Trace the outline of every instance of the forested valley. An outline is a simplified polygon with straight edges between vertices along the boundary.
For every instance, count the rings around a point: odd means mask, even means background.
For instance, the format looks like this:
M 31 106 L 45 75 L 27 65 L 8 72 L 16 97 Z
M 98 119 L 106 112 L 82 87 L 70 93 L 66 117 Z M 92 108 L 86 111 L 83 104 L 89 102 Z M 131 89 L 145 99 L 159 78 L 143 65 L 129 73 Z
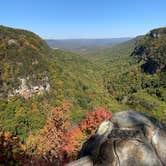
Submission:
M 29 31 L 0 26 L 0 165 L 35 165 L 40 165 L 41 162 L 44 165 L 63 165 L 76 159 L 79 152 L 84 142 L 95 134 L 97 127 L 105 120 L 111 118 L 113 113 L 124 110 L 136 110 L 156 118 L 166 125 L 166 28 L 160 28 L 152 30 L 146 34 L 109 47 L 111 48 L 97 49 L 84 54 L 58 49 L 50 48 L 46 42 L 37 35 Z

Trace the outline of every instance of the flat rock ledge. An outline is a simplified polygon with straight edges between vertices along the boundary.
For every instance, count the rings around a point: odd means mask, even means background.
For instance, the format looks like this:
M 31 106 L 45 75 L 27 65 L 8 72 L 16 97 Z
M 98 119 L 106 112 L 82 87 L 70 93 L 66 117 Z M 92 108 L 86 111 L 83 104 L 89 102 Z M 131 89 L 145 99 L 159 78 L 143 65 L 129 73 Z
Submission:
M 113 114 L 112 118 L 102 123 L 97 130 L 95 135 L 85 142 L 82 148 L 78 157 L 79 159 L 67 165 L 69 166 L 127 166 L 166 166 L 166 130 L 165 126 L 155 119 L 144 114 L 139 112 L 133 111 L 123 111 Z

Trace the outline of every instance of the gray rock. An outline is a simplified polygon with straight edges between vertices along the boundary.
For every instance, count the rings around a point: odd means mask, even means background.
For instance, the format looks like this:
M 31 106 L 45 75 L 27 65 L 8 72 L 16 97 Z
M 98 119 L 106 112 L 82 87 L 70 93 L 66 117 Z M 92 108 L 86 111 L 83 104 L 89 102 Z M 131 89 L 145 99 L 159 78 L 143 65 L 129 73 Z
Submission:
M 95 136 L 91 138 L 84 144 L 80 153 L 79 158 L 85 156 L 89 156 L 93 161 L 94 165 L 99 166 L 159 166 L 166 166 L 166 130 L 163 125 L 159 123 L 156 119 L 149 117 L 141 113 L 134 111 L 124 111 L 122 112 L 115 113 L 111 119 L 104 122 L 100 125 L 97 131 Z
M 65 165 L 67 166 L 93 166 L 93 163 L 91 159 L 87 156 L 85 157 L 83 157 L 80 159 L 70 163 L 70 164 Z
M 9 41 L 8 39 L 8 44 L 9 46 L 14 45 L 19 46 L 18 42 L 14 39 L 10 39 Z

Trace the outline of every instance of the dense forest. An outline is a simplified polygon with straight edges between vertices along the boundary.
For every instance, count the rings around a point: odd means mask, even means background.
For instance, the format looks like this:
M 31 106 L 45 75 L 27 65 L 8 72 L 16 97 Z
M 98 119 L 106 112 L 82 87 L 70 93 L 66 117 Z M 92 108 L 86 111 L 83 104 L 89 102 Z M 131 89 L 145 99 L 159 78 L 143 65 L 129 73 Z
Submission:
M 165 57 L 165 43 L 163 44 L 165 38 L 164 29 L 154 29 L 144 36 L 140 36 L 134 39 L 124 43 L 105 50 L 88 56 L 88 60 L 89 59 L 94 62 L 98 65 L 103 69 L 103 81 L 105 87 L 109 93 L 118 103 L 123 105 L 125 109 L 132 109 L 142 111 L 148 114 L 156 117 L 165 122 L 166 98 L 166 78 L 164 57 Z M 160 37 L 150 40 L 151 36 L 154 32 Z M 146 47 L 146 50 L 156 51 L 155 53 L 151 52 L 141 51 L 142 47 Z M 149 66 L 149 71 L 148 73 L 145 66 Z M 145 46 L 144 42 L 149 43 Z M 156 69 L 156 64 L 158 66 Z M 158 41 L 162 41 L 161 43 Z
M 106 49 L 98 50 L 82 55 L 62 50 L 49 48 L 45 41 L 32 32 L 0 26 L 0 126 L 0 164 L 7 165 L 36 165 L 40 165 L 41 161 L 45 165 L 57 164 L 62 165 L 76 158 L 83 143 L 94 134 L 96 129 L 102 121 L 111 117 L 113 112 L 124 110 L 135 110 L 143 112 L 158 119 L 166 124 L 166 64 L 165 59 L 166 51 L 166 28 L 161 28 L 153 30 L 144 36 L 141 36 L 131 40 L 111 47 Z

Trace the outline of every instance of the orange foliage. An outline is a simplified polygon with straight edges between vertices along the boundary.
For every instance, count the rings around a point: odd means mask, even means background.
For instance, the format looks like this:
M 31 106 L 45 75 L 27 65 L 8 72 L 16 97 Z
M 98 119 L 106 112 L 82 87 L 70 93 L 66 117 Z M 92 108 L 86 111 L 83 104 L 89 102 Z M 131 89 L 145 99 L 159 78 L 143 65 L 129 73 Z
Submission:
M 70 161 L 77 158 L 78 152 L 79 152 L 84 141 L 91 137 L 93 135 L 94 135 L 96 130 L 103 121 L 107 119 L 111 118 L 112 114 L 111 112 L 105 112 L 107 111 L 103 108 L 98 108 L 100 109 L 96 109 L 91 115 L 89 112 L 86 112 L 86 117 L 78 126 L 74 128 L 69 130 L 67 134 L 64 135 L 63 139 L 63 143 L 61 147 L 60 146 L 60 151 L 59 151 L 62 158 L 60 159 L 63 161 Z
M 86 118 L 82 121 L 80 125 L 81 131 L 85 132 L 88 137 L 92 136 L 93 135 L 94 135 L 96 130 L 103 121 L 108 119 L 111 118 L 112 114 L 111 112 L 105 112 L 107 111 L 103 108 L 100 108 L 96 109 L 91 115 L 87 110 L 86 114 Z
M 34 143 L 35 143 L 34 145 L 32 144 L 31 147 L 33 152 L 35 150 L 36 153 L 40 155 L 43 154 L 44 156 L 45 157 L 51 159 L 49 160 L 53 160 L 53 158 L 59 158 L 59 149 L 62 144 L 64 135 L 68 132 L 68 130 L 71 126 L 69 119 L 69 116 L 67 112 L 69 110 L 70 106 L 69 104 L 65 104 L 61 107 L 57 107 L 52 110 L 46 123 L 44 127 L 41 131 L 41 135 L 40 133 L 37 137 L 31 138 L 33 144 Z
M 73 128 L 70 122 L 69 112 L 70 106 L 69 104 L 65 104 L 61 107 L 57 107 L 52 110 L 50 115 L 44 127 L 41 132 L 38 136 L 35 141 L 33 140 L 32 142 L 36 142 L 36 145 L 34 147 L 38 155 L 42 155 L 43 157 L 48 159 L 48 160 L 53 162 L 58 159 L 62 162 L 60 163 L 65 163 L 70 161 L 76 159 L 77 155 L 80 150 L 82 145 L 87 139 L 93 135 L 100 124 L 103 121 L 110 118 L 113 115 L 109 112 L 105 112 L 107 111 L 103 108 L 96 109 L 92 114 L 88 113 L 86 113 L 86 117 L 78 126 L 74 127 Z
M 59 155 L 61 161 L 66 162 L 73 160 L 76 158 L 77 154 L 81 147 L 81 144 L 85 139 L 86 138 L 82 131 L 81 131 L 79 127 L 75 127 L 74 129 L 70 129 L 62 138 L 63 142 L 60 148 Z
M 69 104 L 65 104 L 60 107 L 55 107 L 51 112 L 47 121 L 45 125 L 41 131 L 37 136 L 32 136 L 30 140 L 31 140 L 30 145 L 31 145 L 29 149 L 25 149 L 25 148 L 21 143 L 19 139 L 8 132 L 0 132 L 0 164 L 4 163 L 8 165 L 16 164 L 16 163 L 24 165 L 31 165 L 32 162 L 36 166 L 40 165 L 41 162 L 46 165 L 50 165 L 51 164 L 60 162 L 62 165 L 72 160 L 76 159 L 77 155 L 80 150 L 83 143 L 90 137 L 95 134 L 96 129 L 100 124 L 103 121 L 110 118 L 112 116 L 111 112 L 108 112 L 103 108 L 96 109 L 95 111 L 90 114 L 89 112 L 86 112 L 86 117 L 77 127 L 72 127 L 70 120 L 69 112 L 71 105 Z M 33 157 L 33 154 L 38 155 Z

